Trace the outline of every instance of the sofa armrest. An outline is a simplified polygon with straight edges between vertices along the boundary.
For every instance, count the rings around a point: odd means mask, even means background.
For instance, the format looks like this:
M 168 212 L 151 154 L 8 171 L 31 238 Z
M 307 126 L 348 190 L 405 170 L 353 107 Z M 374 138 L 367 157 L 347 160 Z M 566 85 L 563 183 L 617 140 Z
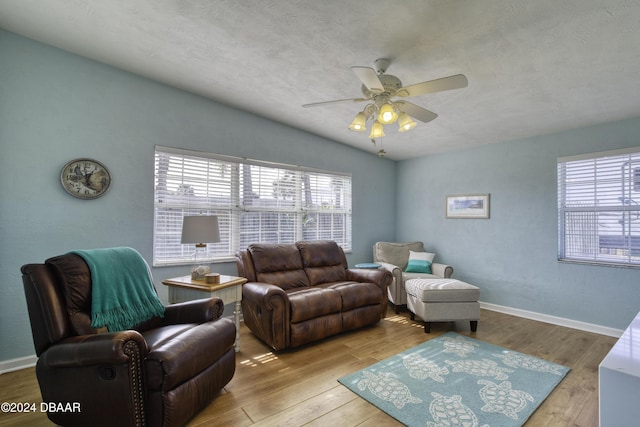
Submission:
M 449 265 L 438 263 L 432 263 L 432 273 L 437 276 L 444 278 L 450 278 L 453 272 L 453 267 Z
M 285 299 L 288 304 L 288 299 L 283 289 L 273 284 L 262 282 L 248 282 L 243 285 L 242 292 L 243 290 L 243 301 L 246 299 L 262 306 L 269 307 L 274 307 L 273 299 Z M 277 306 L 280 306 L 278 302 Z
M 393 277 L 390 272 L 385 269 L 379 268 L 381 269 L 347 269 L 347 280 L 358 282 L 374 283 L 374 284 L 378 285 L 385 294 L 388 287 L 391 284 Z
M 224 310 L 224 303 L 219 297 L 211 297 L 210 298 L 188 301 L 167 306 L 165 310 L 164 324 L 171 325 L 189 323 L 195 323 L 199 324 L 220 318 L 223 314 Z
M 130 359 L 130 349 L 125 349 L 132 341 L 141 359 L 145 358 L 149 351 L 145 340 L 139 332 L 131 330 L 117 332 L 78 336 L 65 339 L 47 349 L 42 355 L 43 361 L 49 368 L 67 368 L 97 365 L 126 364 Z
M 251 331 L 275 350 L 280 350 L 289 346 L 290 340 L 290 303 L 286 292 L 281 288 L 272 284 L 261 282 L 248 282 L 243 285 L 241 302 L 244 321 Z

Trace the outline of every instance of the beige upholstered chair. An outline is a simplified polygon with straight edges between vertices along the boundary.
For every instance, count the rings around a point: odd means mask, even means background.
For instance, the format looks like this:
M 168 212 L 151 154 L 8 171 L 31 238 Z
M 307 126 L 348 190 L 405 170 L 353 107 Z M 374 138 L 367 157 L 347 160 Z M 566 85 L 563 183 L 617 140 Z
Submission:
M 400 306 L 407 304 L 407 297 L 405 286 L 405 281 L 415 278 L 449 278 L 453 272 L 453 266 L 437 263 L 431 263 L 432 274 L 423 273 L 405 272 L 409 259 L 410 251 L 417 252 L 425 252 L 423 242 L 417 241 L 412 242 L 397 243 L 389 242 L 378 242 L 374 244 L 373 251 L 373 260 L 392 273 L 394 279 L 392 283 L 388 288 L 388 299 L 394 306 L 396 314 L 400 312 Z

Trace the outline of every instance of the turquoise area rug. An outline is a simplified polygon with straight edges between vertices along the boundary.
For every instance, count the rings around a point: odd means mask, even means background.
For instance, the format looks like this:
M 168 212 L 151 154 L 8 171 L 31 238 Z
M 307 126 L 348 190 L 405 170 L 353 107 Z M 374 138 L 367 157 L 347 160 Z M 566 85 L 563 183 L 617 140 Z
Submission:
M 570 368 L 450 332 L 438 337 L 342 378 L 337 380 L 358 395 L 407 426 L 437 427 L 444 426 L 483 427 L 510 426 L 521 426 L 567 374 Z

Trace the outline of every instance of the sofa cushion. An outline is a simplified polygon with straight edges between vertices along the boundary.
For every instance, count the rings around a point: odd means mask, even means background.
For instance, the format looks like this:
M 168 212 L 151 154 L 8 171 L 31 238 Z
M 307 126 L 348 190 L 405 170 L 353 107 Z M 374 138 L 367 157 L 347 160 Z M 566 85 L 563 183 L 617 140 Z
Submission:
M 347 265 L 343 250 L 333 241 L 303 241 L 296 243 L 301 256 L 303 267 L 308 277 L 311 286 L 319 284 L 346 280 L 346 273 Z
M 346 269 L 345 261 L 342 251 L 335 241 L 302 241 L 295 244 L 299 250 L 304 268 L 322 267 L 329 266 L 341 265 Z
M 410 251 L 407 267 L 405 269 L 406 272 L 421 273 L 431 274 L 432 272 L 431 266 L 434 258 L 436 254 L 425 252 L 420 252 Z
M 251 254 L 256 272 L 259 273 L 279 271 L 299 270 L 302 269 L 302 261 L 296 244 L 250 244 L 247 249 Z
M 304 289 L 292 291 L 288 293 L 291 309 L 291 323 L 298 323 L 310 319 L 334 313 L 339 313 L 342 309 L 342 298 L 340 293 L 333 289 L 309 287 Z
M 380 287 L 372 283 L 360 282 L 340 282 L 328 285 L 328 288 L 338 291 L 342 299 L 342 310 L 343 312 L 357 308 L 381 303 L 381 297 L 382 293 Z
M 309 282 L 304 270 L 292 270 L 288 271 L 265 273 L 257 273 L 257 281 L 276 285 L 285 290 L 291 289 L 309 287 Z
M 298 248 L 295 244 L 251 244 L 247 249 L 250 253 L 252 257 L 257 280 L 261 282 L 272 283 L 286 290 L 288 289 L 309 286 L 309 281 L 303 269 L 302 262 Z
M 311 285 L 313 286 L 325 283 L 335 282 L 338 281 L 342 281 L 346 279 L 346 272 L 344 268 L 340 265 L 341 266 L 330 266 L 310 268 L 304 269 Z
M 290 326 L 290 347 L 296 347 L 325 338 L 326 337 L 337 334 L 344 331 L 343 320 L 343 314 L 339 313 L 336 313 L 314 318 L 298 323 L 292 323 Z

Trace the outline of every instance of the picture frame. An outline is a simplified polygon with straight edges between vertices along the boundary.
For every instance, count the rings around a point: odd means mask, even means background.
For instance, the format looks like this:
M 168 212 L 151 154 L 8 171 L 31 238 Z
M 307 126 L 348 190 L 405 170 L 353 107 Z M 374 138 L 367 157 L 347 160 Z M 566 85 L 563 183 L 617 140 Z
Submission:
M 481 194 L 455 195 L 446 196 L 446 218 L 455 219 L 489 219 L 490 211 L 490 193 L 483 193 Z

